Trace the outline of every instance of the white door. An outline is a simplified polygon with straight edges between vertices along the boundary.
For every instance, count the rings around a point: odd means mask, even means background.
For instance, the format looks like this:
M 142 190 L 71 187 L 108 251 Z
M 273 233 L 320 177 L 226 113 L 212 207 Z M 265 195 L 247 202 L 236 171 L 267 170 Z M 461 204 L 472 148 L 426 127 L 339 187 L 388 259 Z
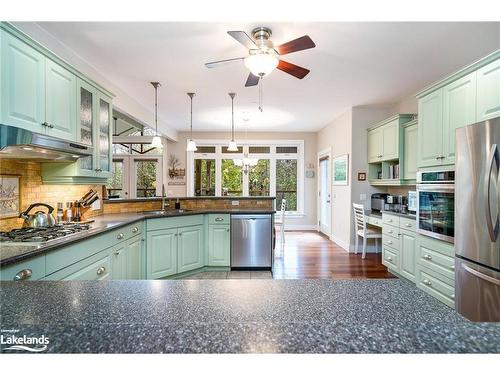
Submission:
M 329 158 L 327 157 L 320 160 L 319 165 L 319 196 L 320 202 L 319 206 L 320 214 L 319 216 L 320 220 L 320 232 L 330 236 L 331 201 L 330 180 L 330 167 Z

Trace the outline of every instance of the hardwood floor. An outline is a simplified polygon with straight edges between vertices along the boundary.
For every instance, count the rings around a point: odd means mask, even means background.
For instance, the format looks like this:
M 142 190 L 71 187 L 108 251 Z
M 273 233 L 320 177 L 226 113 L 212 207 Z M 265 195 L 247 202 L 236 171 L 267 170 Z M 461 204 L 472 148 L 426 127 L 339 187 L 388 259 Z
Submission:
M 324 236 L 314 231 L 308 231 L 306 232 L 286 232 L 285 236 L 286 240 L 283 258 L 275 258 L 273 277 L 277 279 L 329 278 L 340 279 L 394 278 L 394 276 L 388 272 L 386 267 L 381 264 L 381 254 L 368 253 L 363 260 L 360 253 L 357 254 L 349 253 Z

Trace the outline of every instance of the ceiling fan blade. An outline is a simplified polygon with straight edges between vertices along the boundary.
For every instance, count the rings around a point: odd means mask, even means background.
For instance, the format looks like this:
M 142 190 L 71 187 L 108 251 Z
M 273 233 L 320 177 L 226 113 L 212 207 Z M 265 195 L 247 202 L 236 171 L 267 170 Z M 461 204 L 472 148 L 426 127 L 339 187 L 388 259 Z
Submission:
M 253 39 L 247 34 L 243 31 L 228 31 L 227 33 L 231 36 L 248 49 L 254 49 L 257 47 Z
M 206 67 L 209 68 L 213 68 L 217 66 L 222 64 L 229 63 L 244 59 L 244 57 L 238 57 L 240 58 L 235 58 L 222 60 L 206 63 L 205 64 Z
M 248 87 L 257 85 L 259 81 L 260 77 L 255 75 L 251 73 L 249 73 L 249 75 L 245 84 L 245 87 Z
M 310 70 L 304 68 L 288 62 L 281 60 L 280 59 L 277 69 L 281 70 L 300 79 L 304 78 L 310 71 Z
M 280 55 L 283 55 L 303 50 L 313 48 L 316 46 L 312 39 L 307 35 L 301 37 L 283 44 L 274 48 L 277 50 Z

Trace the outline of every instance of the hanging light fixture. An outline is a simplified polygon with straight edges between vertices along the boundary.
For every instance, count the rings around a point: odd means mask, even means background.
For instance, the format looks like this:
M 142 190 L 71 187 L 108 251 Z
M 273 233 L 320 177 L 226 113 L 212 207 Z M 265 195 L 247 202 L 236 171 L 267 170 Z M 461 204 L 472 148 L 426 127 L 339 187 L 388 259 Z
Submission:
M 259 159 L 255 158 L 250 158 L 248 152 L 245 152 L 242 159 L 234 159 L 234 164 L 243 168 L 243 172 L 247 175 L 251 167 L 256 166 L 258 163 Z M 244 118 L 245 126 L 245 140 L 248 141 L 247 131 L 248 125 L 248 118 Z
M 190 97 L 191 102 L 190 113 L 190 139 L 189 139 L 186 151 L 188 152 L 192 152 L 197 151 L 196 143 L 193 139 L 193 98 L 195 95 L 195 93 L 190 92 L 186 94 Z
M 236 143 L 234 139 L 234 98 L 236 95 L 236 93 L 229 93 L 230 98 L 231 96 L 232 104 L 232 127 L 231 140 L 229 143 L 227 151 L 238 151 L 238 148 Z
M 150 82 L 154 88 L 155 90 L 155 135 L 152 140 L 151 145 L 153 147 L 160 148 L 164 147 L 162 143 L 161 138 L 158 134 L 158 129 L 157 131 L 158 125 L 158 103 L 157 90 L 159 86 L 161 86 L 162 85 L 158 82 Z

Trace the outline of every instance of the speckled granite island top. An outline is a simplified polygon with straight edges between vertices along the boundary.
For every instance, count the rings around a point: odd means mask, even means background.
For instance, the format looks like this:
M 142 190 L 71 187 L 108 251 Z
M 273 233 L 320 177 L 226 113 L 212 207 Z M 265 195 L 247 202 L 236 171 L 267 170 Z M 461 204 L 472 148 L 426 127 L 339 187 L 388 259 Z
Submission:
M 116 214 L 109 214 L 93 217 L 94 222 L 91 225 L 91 229 L 45 243 L 39 244 L 34 244 L 26 243 L 26 245 L 12 245 L 7 242 L 0 243 L 0 266 L 4 266 L 53 250 L 84 240 L 107 231 L 116 229 L 132 223 L 146 219 L 176 217 L 192 215 L 209 214 L 273 214 L 277 211 L 268 209 L 208 209 L 206 210 L 181 210 L 177 211 L 173 210 L 168 211 L 164 214 L 156 214 L 149 212 L 128 213 Z
M 46 352 L 91 353 L 303 353 L 418 353 L 479 352 L 500 353 L 500 324 L 469 322 L 454 311 L 408 283 L 400 280 L 191 280 L 160 281 L 14 282 L 0 283 L 1 309 L 1 325 L 3 330 L 18 330 L 17 335 L 37 336 L 44 335 L 50 339 Z

